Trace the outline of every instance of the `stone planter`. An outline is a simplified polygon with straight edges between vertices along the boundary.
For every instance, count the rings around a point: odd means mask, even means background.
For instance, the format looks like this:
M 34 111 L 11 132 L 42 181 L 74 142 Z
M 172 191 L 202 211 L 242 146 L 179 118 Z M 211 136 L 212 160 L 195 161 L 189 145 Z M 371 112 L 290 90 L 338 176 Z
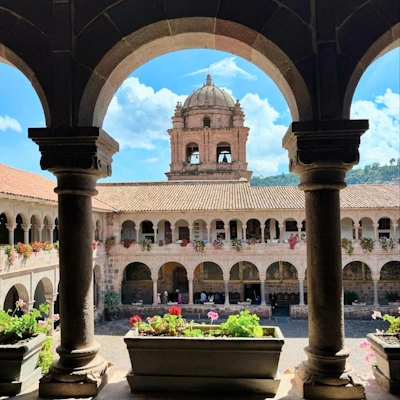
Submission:
M 388 344 L 379 336 L 371 333 L 367 335 L 367 340 L 371 343 L 371 347 L 375 354 L 377 365 L 374 369 L 374 374 L 377 382 L 392 394 L 400 394 L 400 346 L 397 344 Z M 385 336 L 396 336 L 393 334 L 385 334 Z
M 279 327 L 263 327 L 266 334 L 274 336 L 270 338 L 218 338 L 160 337 L 140 336 L 136 335 L 134 330 L 129 331 L 124 338 L 130 356 L 132 368 L 126 376 L 132 392 L 148 391 L 211 392 L 230 392 L 247 394 L 254 393 L 261 393 L 273 398 L 278 389 L 280 381 L 277 375 L 277 368 L 284 339 Z M 209 326 L 196 326 L 196 328 L 208 330 Z M 213 325 L 213 330 L 219 327 Z
M 41 368 L 37 366 L 39 354 L 46 336 L 43 333 L 36 336 L 23 342 L 10 345 L 0 345 L 0 395 L 12 396 L 21 392 L 39 380 L 41 376 Z

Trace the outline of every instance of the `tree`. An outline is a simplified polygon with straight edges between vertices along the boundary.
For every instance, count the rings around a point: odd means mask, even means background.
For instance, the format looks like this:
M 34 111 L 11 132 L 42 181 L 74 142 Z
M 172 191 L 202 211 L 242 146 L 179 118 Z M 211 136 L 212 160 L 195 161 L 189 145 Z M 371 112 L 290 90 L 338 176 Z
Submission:
M 391 166 L 395 163 L 396 160 L 393 158 L 389 161 Z

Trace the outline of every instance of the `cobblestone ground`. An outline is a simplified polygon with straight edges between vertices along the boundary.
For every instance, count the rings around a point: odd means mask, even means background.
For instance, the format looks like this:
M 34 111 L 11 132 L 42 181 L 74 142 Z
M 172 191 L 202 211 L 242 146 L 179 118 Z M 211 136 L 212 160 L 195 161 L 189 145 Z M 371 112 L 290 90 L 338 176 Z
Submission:
M 261 320 L 262 325 L 279 326 L 285 338 L 285 343 L 283 347 L 278 370 L 281 373 L 287 369 L 293 370 L 300 362 L 306 360 L 306 356 L 303 349 L 308 345 L 308 320 L 292 320 L 288 324 L 284 318 L 280 318 L 277 323 L 273 320 Z M 109 361 L 113 362 L 116 370 L 128 372 L 130 368 L 130 361 L 123 337 L 129 329 L 129 323 L 128 319 L 124 319 L 114 321 L 101 323 L 95 329 L 96 340 L 101 344 L 100 354 Z M 364 359 L 366 353 L 365 350 L 359 347 L 360 341 L 366 338 L 367 333 L 375 332 L 376 329 L 383 330 L 387 329 L 388 323 L 381 320 L 345 320 L 345 344 L 350 350 L 349 363 L 354 367 L 358 374 L 363 379 L 367 379 L 372 377 L 371 367 Z

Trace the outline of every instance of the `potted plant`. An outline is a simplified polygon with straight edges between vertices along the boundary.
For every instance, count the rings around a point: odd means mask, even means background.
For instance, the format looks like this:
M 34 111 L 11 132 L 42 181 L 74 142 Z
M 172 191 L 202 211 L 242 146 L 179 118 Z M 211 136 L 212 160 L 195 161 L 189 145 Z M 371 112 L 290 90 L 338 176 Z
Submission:
M 139 243 L 142 247 L 142 251 L 146 251 L 144 250 L 150 251 L 152 243 L 152 240 L 148 238 L 143 238 Z
M 382 250 L 386 251 L 386 253 L 389 249 L 392 250 L 394 249 L 394 242 L 393 238 L 388 238 L 385 236 L 381 236 L 383 237 L 379 238 L 379 242 L 381 246 Z
M 374 248 L 374 241 L 372 238 L 366 237 L 362 237 L 360 240 L 360 244 L 362 248 L 365 252 L 372 252 Z
M 14 311 L 0 311 L 0 395 L 12 396 L 19 393 L 38 381 L 42 374 L 42 370 L 46 372 L 53 361 L 51 346 L 51 338 L 45 338 L 50 328 L 50 320 L 42 316 L 48 315 L 49 307 L 49 303 L 41 304 L 38 309 L 32 309 L 29 313 L 21 314 L 21 309 L 24 305 L 23 299 L 19 299 L 16 303 Z M 53 319 L 58 319 L 58 315 Z
M 205 242 L 203 240 L 199 239 L 194 239 L 193 242 L 193 246 L 195 251 L 198 252 L 203 252 L 205 247 Z
M 105 293 L 104 297 L 105 319 L 108 321 L 112 321 L 110 320 L 116 319 L 119 309 L 120 300 L 119 298 L 119 294 L 116 292 L 111 290 L 107 290 Z
M 352 240 L 346 238 L 342 238 L 341 241 L 341 246 L 346 252 L 350 257 L 353 254 L 354 250 L 354 248 Z
M 182 318 L 180 308 L 174 305 L 163 317 L 159 316 L 149 317 L 145 322 L 137 315 L 131 318 L 130 322 L 133 329 L 128 332 L 124 339 L 130 356 L 132 368 L 126 377 L 132 391 L 166 391 L 236 392 L 276 394 L 280 381 L 277 377 L 277 370 L 281 349 L 284 342 L 280 329 L 276 327 L 259 326 L 259 317 L 246 310 L 229 317 L 227 321 L 219 325 L 211 324 L 218 318 L 218 314 L 211 311 L 207 314 L 211 321 L 210 325 L 197 325 Z
M 213 242 L 212 244 L 215 250 L 216 249 L 222 249 L 222 248 L 224 244 L 224 242 L 222 238 L 221 237 L 217 237 Z
M 242 241 L 240 239 L 236 238 L 231 240 L 231 244 L 239 253 L 242 249 Z
M 376 360 L 376 365 L 373 370 L 377 382 L 393 394 L 400 394 L 400 316 L 397 317 L 385 314 L 383 317 L 379 311 L 374 311 L 372 317 L 373 319 L 380 318 L 389 322 L 390 326 L 386 332 L 371 333 L 367 335 L 367 339 L 371 346 L 371 349 Z

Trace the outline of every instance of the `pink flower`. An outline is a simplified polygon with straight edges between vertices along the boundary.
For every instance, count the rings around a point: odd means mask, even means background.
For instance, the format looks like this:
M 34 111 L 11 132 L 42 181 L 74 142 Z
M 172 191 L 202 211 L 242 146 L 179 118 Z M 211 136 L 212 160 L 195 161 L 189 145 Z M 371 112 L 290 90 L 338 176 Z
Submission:
M 368 349 L 372 346 L 371 345 L 368 340 L 364 340 L 360 342 L 359 346 L 360 348 L 364 348 Z
M 24 303 L 23 299 L 19 299 L 16 303 L 16 306 L 20 308 L 21 308 L 23 307 L 25 303 Z
M 60 319 L 60 318 L 59 314 L 54 314 L 53 319 L 55 321 L 59 321 Z
M 207 315 L 209 319 L 210 317 L 211 321 L 213 321 L 217 320 L 219 316 L 218 317 L 218 313 L 211 311 L 209 311 Z
M 381 312 L 379 311 L 374 311 L 374 312 L 371 317 L 375 320 L 377 317 L 380 318 L 382 318 Z
M 41 320 L 39 320 L 38 323 L 40 326 L 46 326 L 47 325 L 47 321 Z

